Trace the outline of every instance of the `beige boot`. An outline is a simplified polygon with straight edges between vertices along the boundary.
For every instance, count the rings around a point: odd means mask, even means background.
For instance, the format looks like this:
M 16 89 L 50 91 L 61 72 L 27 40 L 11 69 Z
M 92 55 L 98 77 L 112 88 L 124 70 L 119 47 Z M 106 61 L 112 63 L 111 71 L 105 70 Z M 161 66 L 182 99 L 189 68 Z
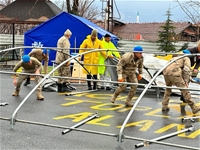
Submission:
M 162 111 L 165 112 L 169 112 L 170 110 L 170 108 L 168 106 L 169 102 L 169 98 L 165 99 L 163 99 L 162 104 Z
M 170 109 L 167 105 L 163 105 L 162 110 L 163 112 L 167 112 L 171 110 Z
M 114 93 L 110 100 L 112 104 L 113 103 L 114 103 L 116 99 L 119 94 Z
M 37 100 L 44 100 L 44 98 L 41 93 L 41 90 L 37 90 Z
M 19 96 L 19 90 L 14 90 L 16 91 L 12 93 L 12 96 Z
M 127 98 L 125 102 L 125 106 L 128 107 L 133 107 L 133 104 L 131 102 L 132 98 L 128 97 Z
M 131 101 L 125 101 L 125 106 L 128 107 L 133 107 L 133 103 L 132 105 Z
M 200 106 L 195 106 L 195 105 L 191 107 L 193 114 L 195 114 L 200 111 Z

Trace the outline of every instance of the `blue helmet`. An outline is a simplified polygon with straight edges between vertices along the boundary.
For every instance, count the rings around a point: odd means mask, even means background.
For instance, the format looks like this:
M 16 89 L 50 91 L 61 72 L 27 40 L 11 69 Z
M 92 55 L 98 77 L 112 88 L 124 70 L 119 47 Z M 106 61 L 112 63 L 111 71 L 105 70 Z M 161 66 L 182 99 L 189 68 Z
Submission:
M 186 49 L 182 51 L 184 52 L 182 53 L 186 54 L 190 54 L 192 53 L 188 50 Z
M 46 49 L 45 49 L 42 51 L 44 52 L 42 53 L 47 55 L 48 54 L 48 50 Z
M 143 50 L 142 46 L 136 46 L 133 48 L 133 52 L 142 52 Z
M 30 56 L 29 55 L 25 55 L 22 57 L 22 61 L 25 63 L 28 63 L 30 60 Z

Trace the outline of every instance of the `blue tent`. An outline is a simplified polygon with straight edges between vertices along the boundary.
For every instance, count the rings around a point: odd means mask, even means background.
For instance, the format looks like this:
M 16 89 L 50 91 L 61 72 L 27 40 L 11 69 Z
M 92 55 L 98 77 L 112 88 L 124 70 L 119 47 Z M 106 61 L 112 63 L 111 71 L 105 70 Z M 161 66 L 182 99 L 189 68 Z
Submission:
M 93 29 L 97 29 L 98 31 L 98 38 L 100 39 L 107 33 L 111 35 L 111 37 L 112 41 L 116 44 L 118 41 L 118 37 L 107 31 L 101 28 L 95 24 L 84 18 L 64 12 L 63 12 L 36 27 L 26 32 L 25 31 L 24 40 L 24 44 L 25 46 L 29 46 L 36 45 L 34 46 L 52 47 L 56 47 L 58 39 L 62 36 L 67 29 L 69 29 L 72 31 L 72 35 L 70 39 L 71 47 L 71 48 L 79 48 L 81 44 L 86 37 L 86 36 L 90 34 Z M 51 50 L 49 56 L 49 65 L 52 65 L 52 60 L 55 60 L 56 51 Z M 25 49 L 23 54 L 28 54 L 31 50 L 32 49 Z M 71 49 L 70 53 L 78 52 L 78 49 L 76 51 Z

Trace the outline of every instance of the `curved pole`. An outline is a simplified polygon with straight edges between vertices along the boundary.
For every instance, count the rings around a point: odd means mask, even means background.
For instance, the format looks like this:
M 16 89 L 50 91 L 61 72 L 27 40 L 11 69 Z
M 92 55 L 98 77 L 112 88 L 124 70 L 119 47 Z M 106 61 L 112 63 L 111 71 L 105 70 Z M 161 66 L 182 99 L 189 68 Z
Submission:
M 62 51 L 64 49 L 67 49 L 65 48 L 60 48 L 48 47 L 39 47 L 25 46 L 21 46 L 23 47 L 18 47 L 5 49 L 1 51 L 0 52 L 0 53 L 5 52 L 11 51 L 16 49 L 27 48 L 38 48 L 42 49 L 40 48 L 46 49 L 50 49 L 56 51 L 58 51 L 71 57 L 72 57 L 72 56 Z M 76 59 L 74 58 L 76 62 L 80 64 L 83 68 L 85 71 L 86 69 L 86 72 L 90 75 L 91 75 L 92 79 L 94 79 L 90 72 L 87 70 L 85 66 Z M 1 58 L 5 57 L 4 56 L 4 55 L 0 57 Z M 69 48 L 72 49 L 78 49 L 76 48 Z M 83 49 L 87 49 L 89 48 L 85 48 Z M 90 47 L 89 49 L 91 49 Z M 63 49 L 61 50 L 59 49 Z
M 94 79 L 93 81 L 93 79 L 77 78 L 70 77 L 56 76 L 51 76 L 48 78 L 58 78 L 69 79 L 76 80 L 91 81 L 100 82 L 113 83 L 120 84 L 133 85 L 142 86 L 146 87 L 147 84 L 138 83 L 124 82 L 110 81 Z M 189 88 L 180 88 L 168 86 L 163 86 L 151 85 L 150 88 L 159 88 L 157 87 L 162 88 L 178 89 L 179 89 L 196 91 L 200 91 L 199 89 Z M 39 74 L 23 73 L 14 72 L 0 71 L 0 73 L 5 74 L 13 74 L 24 75 L 35 76 L 39 76 L 43 77 L 46 75 Z
M 15 110 L 12 115 L 11 122 L 11 126 L 12 130 L 14 128 L 14 124 L 16 116 L 17 113 L 22 106 L 27 100 L 36 89 L 48 78 L 49 78 L 52 73 L 60 67 L 68 62 L 73 59 L 77 57 L 79 57 L 85 54 L 98 51 L 105 51 L 105 49 L 96 49 L 89 51 L 82 53 L 81 53 L 66 60 L 57 66 L 51 71 L 46 75 L 44 77 L 37 85 L 33 88 L 23 100 Z
M 124 131 L 125 126 L 127 123 L 133 112 L 140 101 L 146 92 L 147 90 L 151 85 L 158 75 L 168 66 L 177 60 L 178 60 L 184 57 L 191 56 L 196 56 L 200 55 L 200 54 L 187 54 L 182 56 L 181 56 L 173 60 L 167 64 L 156 73 L 154 77 L 150 80 L 148 84 L 140 95 L 137 100 L 134 104 L 134 105 L 131 109 L 124 122 L 121 128 L 119 133 L 118 146 L 121 147 L 122 135 L 123 129 Z
M 40 47 L 26 46 L 19 46 L 21 47 L 7 48 L 9 49 L 0 50 L 0 53 L 8 51 L 10 51 L 18 49 L 30 48 L 34 49 L 32 48 L 37 49 L 49 49 L 53 50 L 58 51 L 57 49 L 59 49 L 56 47 Z M 176 53 L 167 53 L 154 51 L 148 52 L 143 51 L 142 53 L 155 54 L 160 55 L 158 54 L 162 55 L 167 56 L 165 55 L 172 54 L 178 54 Z M 130 51 L 122 50 L 118 49 L 116 50 L 119 52 L 132 52 L 132 50 Z M 80 49 L 92 50 L 90 49 L 92 48 L 78 48 L 80 51 Z M 114 49 L 109 49 L 109 50 L 109 51 L 113 51 L 117 49 Z M 74 49 L 76 50 L 77 48 L 71 48 L 69 49 Z M 58 48 L 60 49 L 65 49 L 67 48 Z M 108 49 L 107 49 L 106 49 L 103 51 L 108 50 Z M 99 50 L 101 50 L 100 48 Z
M 40 48 L 46 49 L 50 49 L 56 51 L 58 51 L 71 57 L 72 57 L 72 56 L 62 51 L 63 50 L 67 48 L 59 48 L 55 47 L 57 48 L 51 47 L 39 47 L 25 46 L 21 46 L 23 47 L 18 47 L 5 49 L 1 51 L 0 52 L 0 53 L 10 51 L 17 49 L 26 48 L 38 48 L 42 49 Z M 90 75 L 91 75 L 92 79 L 94 79 L 94 78 L 84 65 L 78 61 L 78 60 L 74 58 L 74 59 L 78 64 L 79 62 L 79 66 L 80 64 L 86 72 Z M 82 48 L 85 49 L 91 50 L 91 48 Z M 68 48 L 71 49 L 78 49 L 76 48 Z M 112 50 L 112 51 L 116 49 L 110 49 L 108 50 Z M 106 48 L 104 51 L 108 51 Z M 1 57 L 0 58 L 2 58 L 4 57 L 4 55 Z M 79 49 L 80 51 L 80 48 Z
M 0 71 L 0 73 L 5 74 L 13 74 L 24 75 L 35 76 L 39 76 L 43 77 L 45 75 L 40 74 L 36 74 L 26 73 L 12 72 L 2 71 Z

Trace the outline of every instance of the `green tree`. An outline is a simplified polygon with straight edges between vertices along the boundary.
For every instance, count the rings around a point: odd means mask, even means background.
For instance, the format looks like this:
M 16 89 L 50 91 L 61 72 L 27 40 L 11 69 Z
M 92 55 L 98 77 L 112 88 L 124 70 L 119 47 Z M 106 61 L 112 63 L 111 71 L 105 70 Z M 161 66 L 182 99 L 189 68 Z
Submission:
M 184 50 L 188 48 L 188 44 L 190 43 L 184 43 L 180 49 L 179 51 L 180 51 Z
M 167 16 L 167 20 L 166 20 L 164 25 L 159 27 L 163 30 L 159 31 L 158 30 L 158 34 L 159 38 L 157 42 L 159 47 L 158 50 L 164 51 L 167 52 L 172 52 L 176 51 L 174 43 L 176 42 L 176 35 L 175 31 L 174 31 L 176 27 L 173 26 L 173 21 L 170 19 L 171 15 L 170 8 L 166 13 L 165 15 Z

